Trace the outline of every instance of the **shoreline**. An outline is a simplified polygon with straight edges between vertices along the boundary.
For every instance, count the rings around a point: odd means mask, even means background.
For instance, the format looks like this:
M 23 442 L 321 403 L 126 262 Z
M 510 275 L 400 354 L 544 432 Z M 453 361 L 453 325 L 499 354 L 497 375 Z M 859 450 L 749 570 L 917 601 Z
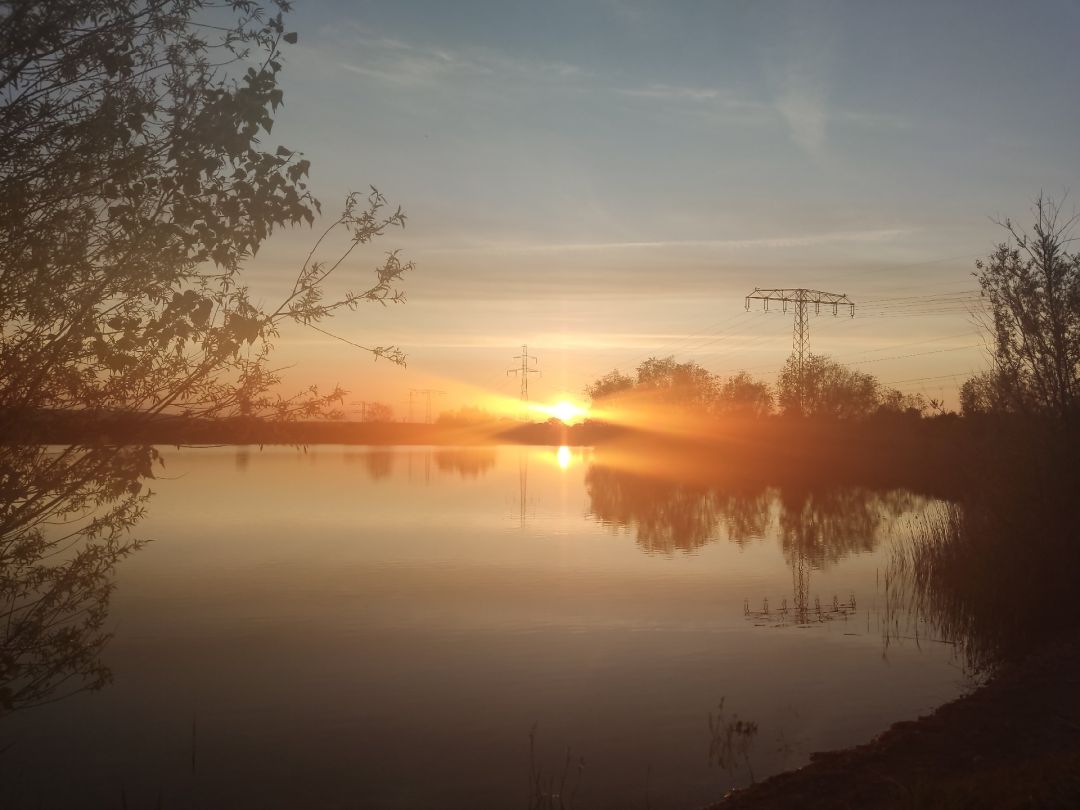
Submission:
M 868 742 L 856 747 L 812 754 L 810 763 L 799 769 L 778 774 L 732 793 L 703 810 L 754 810 L 760 808 L 1050 807 L 1080 807 L 1080 635 L 1049 646 L 1020 662 L 1003 666 L 984 685 L 916 720 L 898 722 Z

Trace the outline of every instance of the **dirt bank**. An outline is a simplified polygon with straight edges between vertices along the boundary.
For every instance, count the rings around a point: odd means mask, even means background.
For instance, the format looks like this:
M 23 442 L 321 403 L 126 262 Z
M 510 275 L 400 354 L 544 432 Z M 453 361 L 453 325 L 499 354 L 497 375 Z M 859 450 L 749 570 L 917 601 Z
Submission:
M 915 721 L 898 723 L 869 743 L 852 749 L 814 754 L 806 768 L 776 776 L 728 796 L 709 810 L 745 810 L 749 808 L 1021 808 L 1080 808 L 1080 637 L 1051 647 L 1020 664 L 1003 668 L 986 686 Z

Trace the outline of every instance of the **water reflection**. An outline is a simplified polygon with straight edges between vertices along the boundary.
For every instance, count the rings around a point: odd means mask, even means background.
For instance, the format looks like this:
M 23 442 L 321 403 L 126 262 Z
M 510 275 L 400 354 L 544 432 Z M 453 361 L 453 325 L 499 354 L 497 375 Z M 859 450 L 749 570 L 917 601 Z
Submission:
M 744 603 L 744 615 L 757 622 L 805 625 L 853 615 L 857 604 L 855 593 L 826 594 L 824 600 L 811 592 L 813 572 L 823 570 L 854 554 L 873 552 L 899 519 L 926 504 L 907 490 L 875 490 L 865 487 L 825 483 L 813 487 L 801 480 L 778 488 L 752 482 L 741 484 L 717 471 L 716 481 L 710 481 L 709 469 L 692 464 L 658 464 L 656 472 L 644 473 L 636 463 L 632 470 L 616 464 L 593 464 L 586 473 L 585 482 L 590 501 L 590 516 L 606 525 L 631 532 L 646 553 L 691 553 L 712 541 L 727 540 L 741 546 L 774 534 L 791 573 L 791 592 L 787 595 L 765 596 L 760 605 Z
M 374 481 L 378 481 L 390 477 L 393 470 L 393 466 L 395 454 L 392 450 L 384 449 L 369 449 L 363 456 L 365 466 L 370 477 Z
M 437 449 L 434 454 L 435 463 L 440 472 L 450 472 L 458 474 L 462 479 L 475 479 L 487 474 L 495 465 L 497 460 L 496 449 L 487 447 L 466 448 Z
M 812 567 L 820 568 L 852 554 L 871 551 L 876 547 L 884 523 L 914 509 L 916 498 L 905 490 L 877 491 L 862 487 L 832 485 L 812 489 L 804 486 L 786 487 L 780 491 L 779 532 L 785 557 L 793 562 L 803 557 Z
M 650 454 L 636 454 L 623 465 L 610 454 L 526 447 L 460 448 L 311 448 L 319 463 L 286 447 L 253 453 L 239 470 L 233 448 L 170 453 L 170 473 L 142 529 L 162 539 L 127 567 L 110 622 L 125 633 L 107 653 L 118 675 L 110 692 L 8 719 L 6 727 L 20 743 L 5 755 L 12 771 L 57 807 L 93 792 L 96 806 L 121 793 L 113 763 L 128 762 L 124 788 L 133 806 L 227 806 L 241 784 L 252 807 L 331 806 L 352 795 L 358 806 L 502 807 L 525 803 L 525 733 L 538 719 L 545 730 L 530 773 L 531 802 L 571 795 L 581 773 L 580 807 L 631 806 L 651 789 L 657 806 L 702 806 L 736 783 L 802 763 L 804 750 L 857 743 L 891 723 L 954 695 L 952 669 L 907 647 L 883 665 L 876 638 L 831 636 L 824 656 L 821 633 L 771 633 L 754 630 L 739 615 L 745 598 L 787 590 L 789 554 L 800 554 L 808 572 L 878 543 L 859 534 L 888 528 L 889 498 L 872 490 L 849 496 L 822 486 L 799 490 Z M 132 522 L 118 522 L 115 546 L 83 557 L 90 603 L 73 601 L 72 633 L 35 659 L 22 652 L 21 683 L 39 682 L 38 696 L 16 685 L 11 662 L 0 660 L 10 705 L 30 705 L 108 682 L 101 659 L 112 574 Z M 140 511 L 145 464 L 79 502 L 84 517 L 128 503 Z M 856 588 L 873 582 L 873 567 L 860 564 L 820 575 Z M 198 713 L 199 776 L 186 781 L 169 769 L 190 759 L 194 713 Z M 722 694 L 750 723 L 720 709 L 706 728 L 704 712 Z M 4 557 L 5 606 L 21 572 Z M 845 697 L 869 683 L 857 714 L 842 706 Z M 796 762 L 779 753 L 774 740 L 802 745 Z M 48 766 L 64 755 L 74 764 L 58 775 Z M 647 787 L 627 782 L 626 773 L 649 774 Z M 49 635 L 26 621 L 22 639 Z M 615 543 L 598 522 L 625 532 Z M 203 766 L 203 748 L 214 751 L 215 767 Z M 847 523 L 835 510 L 858 512 Z M 712 541 L 711 553 L 688 556 Z M 812 525 L 795 532 L 799 515 Z M 579 772 L 577 751 L 590 765 Z
M 148 496 L 141 483 L 150 477 L 158 454 L 149 447 L 55 449 L 39 446 L 6 446 L 0 452 L 0 602 L 5 616 L 0 634 L 0 715 L 56 700 L 80 691 L 101 688 L 111 676 L 100 655 L 110 636 L 104 630 L 116 563 L 139 548 L 141 542 L 130 537 L 130 530 L 141 519 Z
M 562 470 L 566 470 L 570 467 L 572 460 L 572 454 L 569 447 L 565 446 L 560 446 L 556 452 L 556 463 Z
M 633 530 L 637 541 L 645 551 L 667 553 L 692 551 L 716 538 L 721 512 L 711 491 L 689 484 L 659 480 L 639 474 L 595 464 L 586 471 L 585 483 L 590 505 L 590 514 L 605 524 Z
M 766 536 L 775 527 L 788 564 L 822 568 L 852 554 L 875 550 L 884 526 L 890 520 L 916 507 L 916 498 L 904 490 L 876 491 L 867 488 L 835 485 L 773 487 L 749 484 L 739 487 L 727 480 L 714 485 L 698 480 L 644 473 L 606 464 L 592 464 L 584 476 L 590 503 L 590 515 L 604 524 L 632 531 L 645 552 L 691 552 L 710 542 L 723 539 L 743 545 Z

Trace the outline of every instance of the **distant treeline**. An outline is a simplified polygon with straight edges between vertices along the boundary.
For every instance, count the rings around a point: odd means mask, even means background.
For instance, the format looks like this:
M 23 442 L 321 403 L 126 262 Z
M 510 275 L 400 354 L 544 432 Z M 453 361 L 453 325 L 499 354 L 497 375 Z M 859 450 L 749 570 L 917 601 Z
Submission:
M 677 458 L 688 470 L 700 462 L 727 470 L 733 475 L 777 481 L 794 478 L 833 480 L 839 478 L 893 485 L 935 483 L 946 486 L 971 472 L 981 454 L 1002 436 L 1023 432 L 1020 420 L 1009 416 L 911 418 L 901 415 L 857 421 L 787 417 L 732 417 L 686 431 L 663 421 L 653 426 L 620 426 L 595 420 L 568 426 L 553 420 L 542 423 L 413 424 L 334 421 L 281 421 L 252 418 L 206 419 L 161 416 L 150 419 L 138 415 L 52 412 L 37 415 L 31 434 L 1 437 L 4 444 L 157 445 L 254 445 L 277 444 L 431 445 L 514 444 L 597 446 L 620 446 L 646 457 Z

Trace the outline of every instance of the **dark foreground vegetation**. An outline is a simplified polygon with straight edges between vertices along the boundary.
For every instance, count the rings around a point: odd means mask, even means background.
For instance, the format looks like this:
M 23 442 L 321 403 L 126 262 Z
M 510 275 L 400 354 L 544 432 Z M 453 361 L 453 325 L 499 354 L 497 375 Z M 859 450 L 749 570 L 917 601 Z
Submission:
M 914 723 L 898 725 L 877 740 L 854 751 L 822 755 L 801 772 L 775 777 L 732 798 L 729 807 L 1074 807 L 1080 804 L 1080 635 L 1073 616 L 1080 563 L 1080 331 L 1080 255 L 1068 252 L 1075 217 L 1063 217 L 1055 203 L 1039 198 L 1030 233 L 1003 222 L 1010 238 L 978 267 L 978 279 L 992 310 L 993 369 L 966 382 L 960 396 L 965 413 L 989 415 L 992 427 L 953 461 L 965 471 L 951 506 L 925 519 L 908 548 L 898 550 L 893 568 L 904 599 L 944 637 L 958 642 L 967 667 L 994 674 L 989 686 Z
M 919 721 L 899 723 L 870 743 L 848 750 L 816 754 L 804 769 L 779 775 L 731 795 L 714 808 L 901 808 L 1074 808 L 1080 805 L 1080 694 L 1075 687 L 1080 666 L 1080 644 L 1073 640 L 1046 649 L 1022 663 L 1005 667 L 991 683 L 973 694 L 946 705 Z
M 963 459 L 965 471 L 949 506 L 924 518 L 908 547 L 897 549 L 891 574 L 900 591 L 896 597 L 930 623 L 937 637 L 956 642 L 967 668 L 992 675 L 987 686 L 914 722 L 900 723 L 868 744 L 852 750 L 819 754 L 801 771 L 779 775 L 728 798 L 723 807 L 1076 807 L 1080 802 L 1080 638 L 1073 614 L 1080 562 L 1080 472 L 1076 464 L 1078 445 L 1075 426 L 1049 421 L 997 421 L 995 429 L 967 448 L 973 454 Z

